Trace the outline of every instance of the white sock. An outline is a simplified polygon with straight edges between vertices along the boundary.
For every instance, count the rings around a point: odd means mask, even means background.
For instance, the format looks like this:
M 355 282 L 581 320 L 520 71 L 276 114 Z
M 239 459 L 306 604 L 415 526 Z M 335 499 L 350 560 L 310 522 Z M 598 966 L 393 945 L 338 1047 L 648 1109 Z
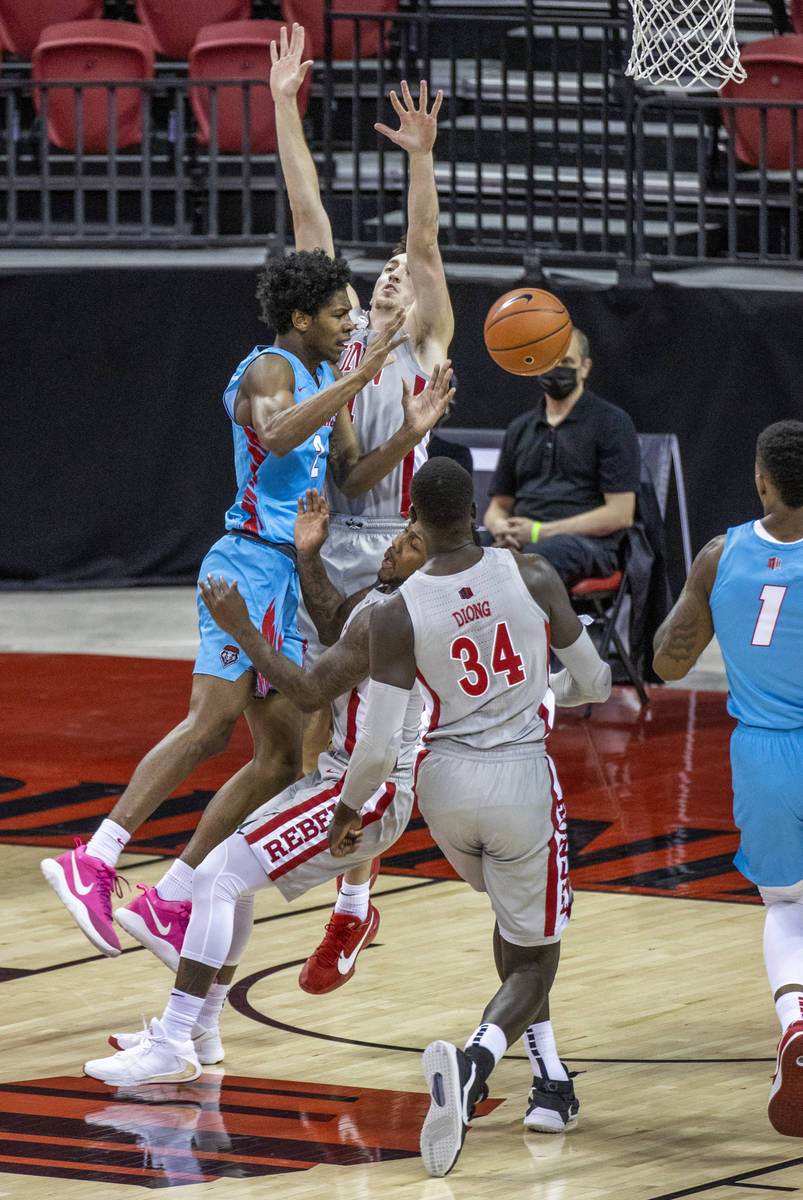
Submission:
M 551 1020 L 529 1025 L 522 1038 L 535 1078 L 545 1078 L 555 1081 L 566 1081 L 569 1077 L 559 1058 Z
M 101 860 L 112 868 L 116 867 L 119 857 L 132 835 L 125 829 L 109 818 L 105 818 L 88 843 L 86 849 L 86 853 Z
M 501 1028 L 494 1024 L 482 1023 L 474 1032 L 468 1040 L 464 1048 L 467 1049 L 471 1046 L 479 1046 L 489 1051 L 493 1057 L 495 1066 L 507 1050 L 507 1040 Z
M 175 989 L 171 993 L 170 999 L 161 1019 L 167 1037 L 173 1041 L 186 1042 L 191 1040 L 192 1031 L 205 1002 L 203 997 L 196 997 Z
M 194 869 L 180 859 L 176 859 L 156 886 L 157 893 L 162 900 L 169 902 L 177 902 L 192 901 L 192 881 Z
M 338 913 L 343 913 L 355 916 L 363 922 L 367 919 L 370 896 L 370 888 L 368 880 L 363 884 L 351 885 L 344 880 L 340 889 L 334 911 Z
M 803 991 L 793 991 L 782 994 L 775 1003 L 776 1011 L 781 1024 L 783 1034 L 793 1023 L 803 1021 Z
M 197 1018 L 196 1023 L 192 1030 L 192 1035 L 197 1036 L 200 1032 L 218 1027 L 220 1014 L 228 993 L 230 985 L 213 983 L 210 987 L 201 1010 Z

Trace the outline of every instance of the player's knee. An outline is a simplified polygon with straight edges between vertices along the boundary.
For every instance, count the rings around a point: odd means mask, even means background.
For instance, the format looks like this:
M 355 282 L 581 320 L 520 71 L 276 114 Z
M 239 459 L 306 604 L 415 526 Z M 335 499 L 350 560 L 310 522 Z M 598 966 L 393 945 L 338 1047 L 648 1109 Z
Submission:
M 759 890 L 763 902 L 766 908 L 779 904 L 788 904 L 803 903 L 803 880 L 791 885 L 772 887 L 759 886 Z
M 184 723 L 184 736 L 198 761 L 203 761 L 224 752 L 228 746 L 237 720 L 215 714 L 211 717 L 197 713 L 191 713 Z
M 266 787 L 271 787 L 275 790 L 281 790 L 297 780 L 301 769 L 301 743 L 294 740 L 291 744 L 270 744 L 255 751 L 254 766 Z

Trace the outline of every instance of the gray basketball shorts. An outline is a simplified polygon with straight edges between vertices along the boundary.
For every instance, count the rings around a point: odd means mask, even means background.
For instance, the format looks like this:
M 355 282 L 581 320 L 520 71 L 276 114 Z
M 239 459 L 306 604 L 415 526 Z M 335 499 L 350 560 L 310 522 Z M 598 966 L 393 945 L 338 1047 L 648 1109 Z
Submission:
M 270 799 L 249 815 L 238 829 L 270 879 L 289 900 L 363 862 L 382 854 L 398 839 L 409 821 L 413 803 L 411 769 L 395 771 L 362 808 L 362 839 L 359 849 L 346 857 L 334 858 L 328 850 L 327 828 L 343 787 L 348 762 L 325 753 L 320 756 L 318 768 Z
M 333 513 L 330 517 L 329 535 L 321 551 L 321 557 L 330 580 L 337 590 L 346 598 L 360 590 L 374 584 L 385 552 L 395 537 L 407 527 L 406 519 L 384 519 L 353 517 Z M 301 635 L 306 641 L 305 664 L 309 665 L 317 659 L 324 648 L 320 642 L 315 628 L 301 598 L 298 610 L 298 625 Z
M 535 946 L 558 941 L 570 918 L 572 895 L 568 871 L 568 845 L 565 808 L 553 762 L 540 747 L 504 753 L 464 751 L 452 743 L 447 747 L 436 742 L 420 760 L 415 788 L 418 805 L 436 843 L 459 875 L 477 891 L 487 891 L 503 939 L 518 946 Z

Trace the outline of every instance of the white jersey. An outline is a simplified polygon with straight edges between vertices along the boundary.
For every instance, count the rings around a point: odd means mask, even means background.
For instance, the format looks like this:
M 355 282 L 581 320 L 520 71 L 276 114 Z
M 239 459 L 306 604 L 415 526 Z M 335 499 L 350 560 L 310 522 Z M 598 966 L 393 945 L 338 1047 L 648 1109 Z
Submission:
M 425 387 L 429 377 L 417 363 L 409 342 L 404 342 L 394 350 L 395 361 L 382 369 L 354 398 L 349 405 L 353 428 L 363 451 L 370 451 L 382 444 L 400 427 L 403 418 L 402 399 L 402 380 L 406 379 L 413 393 L 418 394 Z M 428 433 L 414 449 L 366 494 L 353 498 L 344 497 L 328 474 L 325 485 L 325 494 L 333 513 L 376 519 L 406 519 L 409 509 L 409 487 L 413 475 L 427 459 Z M 352 317 L 358 325 L 351 341 L 344 351 L 339 364 L 341 371 L 347 373 L 359 365 L 368 342 L 376 333 L 368 327 L 368 314 L 362 310 L 353 310 Z
M 531 597 L 510 551 L 487 547 L 477 565 L 454 575 L 437 576 L 416 572 L 400 588 L 412 622 L 417 673 L 426 706 L 423 741 L 433 745 L 443 740 L 465 749 L 478 751 L 503 750 L 543 743 L 554 716 L 554 697 L 548 685 L 549 627 L 547 615 Z
M 367 677 L 350 691 L 338 697 L 332 702 L 333 728 L 331 754 L 342 761 L 348 761 L 364 721 L 368 681 Z M 419 735 L 423 706 L 421 695 L 416 685 L 411 693 L 404 719 L 402 741 L 398 756 L 395 772 L 411 769 L 415 758 L 415 748 Z M 359 612 L 385 599 L 387 594 L 374 588 L 354 608 L 345 622 L 341 637 Z

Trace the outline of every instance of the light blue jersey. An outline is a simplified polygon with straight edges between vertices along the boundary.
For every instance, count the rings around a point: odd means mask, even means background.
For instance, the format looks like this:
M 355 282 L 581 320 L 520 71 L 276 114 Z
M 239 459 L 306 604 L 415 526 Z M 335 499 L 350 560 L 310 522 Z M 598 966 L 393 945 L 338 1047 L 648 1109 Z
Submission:
M 753 521 L 728 530 L 710 599 L 714 626 L 725 663 L 729 687 L 728 710 L 741 724 L 777 730 L 803 728 L 803 542 L 779 543 L 761 535 Z
M 293 369 L 295 378 L 294 403 L 302 402 L 333 382 L 335 377 L 329 363 L 322 363 L 315 378 L 294 354 L 273 346 L 256 346 L 235 370 L 223 396 L 223 402 L 232 421 L 237 489 L 237 499 L 225 515 L 226 530 L 240 530 L 268 541 L 292 544 L 298 498 L 309 488 L 323 489 L 333 417 L 305 441 L 281 457 L 273 455 L 260 444 L 256 431 L 251 427 L 238 425 L 234 419 L 234 404 L 242 377 L 249 365 L 262 354 L 276 354 L 286 359 Z
M 803 594 L 803 542 L 781 543 L 767 539 L 753 521 L 728 530 L 710 599 L 715 631 L 723 654 L 729 685 L 728 711 L 739 721 L 730 743 L 735 822 L 740 832 L 740 846 L 733 862 L 741 872 L 760 887 L 788 887 L 803 880 Z

